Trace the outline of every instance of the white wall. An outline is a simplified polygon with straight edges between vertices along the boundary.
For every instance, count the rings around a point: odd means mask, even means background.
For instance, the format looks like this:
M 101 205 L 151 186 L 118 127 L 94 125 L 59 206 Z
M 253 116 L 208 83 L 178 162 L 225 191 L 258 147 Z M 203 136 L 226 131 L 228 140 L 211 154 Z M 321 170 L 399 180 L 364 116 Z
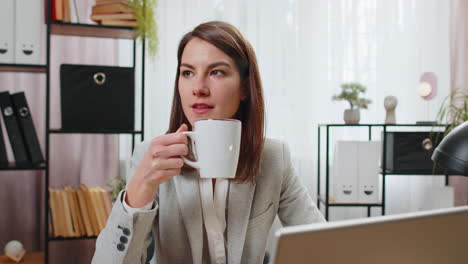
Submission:
M 176 67 L 176 49 L 181 36 L 200 23 L 210 20 L 224 20 L 232 23 L 240 29 L 251 42 L 257 54 L 264 87 L 267 109 L 267 136 L 287 141 L 290 145 L 294 162 L 300 176 L 315 199 L 316 191 L 316 169 L 317 123 L 342 123 L 342 112 L 348 106 L 343 102 L 331 102 L 331 96 L 339 91 L 339 84 L 349 81 L 359 81 L 368 87 L 367 95 L 373 102 L 368 110 L 361 111 L 361 123 L 382 123 L 386 117 L 382 101 L 386 95 L 394 95 L 399 99 L 396 115 L 397 123 L 413 123 L 419 120 L 433 120 L 441 101 L 449 92 L 449 24 L 448 0 L 398 0 L 394 1 L 348 0 L 327 1 L 323 0 L 278 0 L 240 1 L 206 0 L 201 1 L 173 0 L 160 2 L 157 11 L 160 45 L 154 64 L 147 58 L 145 109 L 145 139 L 165 133 L 168 125 Z M 441 178 L 423 178 L 396 177 L 387 179 L 387 213 L 394 213 L 417 210 L 424 199 L 425 191 L 420 186 L 444 185 Z M 439 94 L 432 102 L 422 101 L 416 91 L 420 75 L 426 71 L 435 72 L 439 79 Z M 332 209 L 336 218 L 344 218 L 365 216 L 365 210 Z M 366 134 L 345 129 L 335 135 L 342 138 L 366 138 Z M 128 48 L 122 48 L 122 57 L 128 56 Z

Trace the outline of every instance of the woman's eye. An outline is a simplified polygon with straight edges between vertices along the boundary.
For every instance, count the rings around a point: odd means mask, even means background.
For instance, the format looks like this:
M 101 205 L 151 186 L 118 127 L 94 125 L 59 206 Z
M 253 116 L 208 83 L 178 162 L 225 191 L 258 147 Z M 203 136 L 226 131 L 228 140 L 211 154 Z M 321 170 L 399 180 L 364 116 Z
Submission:
M 182 76 L 186 77 L 190 77 L 194 74 L 191 72 L 192 71 L 186 70 L 181 72 Z
M 211 73 L 211 74 L 216 76 L 221 75 L 225 75 L 225 72 L 221 70 L 213 70 Z

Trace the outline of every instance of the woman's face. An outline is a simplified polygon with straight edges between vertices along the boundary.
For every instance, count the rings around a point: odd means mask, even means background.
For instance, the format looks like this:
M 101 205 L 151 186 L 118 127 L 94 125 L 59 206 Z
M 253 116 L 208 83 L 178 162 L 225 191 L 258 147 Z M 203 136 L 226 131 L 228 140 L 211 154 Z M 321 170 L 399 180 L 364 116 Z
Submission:
M 182 55 L 180 67 L 180 74 L 178 82 L 178 87 L 184 114 L 192 126 L 196 120 L 203 119 L 228 119 L 234 117 L 238 109 L 241 99 L 241 81 L 239 71 L 233 59 L 212 44 L 198 38 L 193 38 L 186 45 Z

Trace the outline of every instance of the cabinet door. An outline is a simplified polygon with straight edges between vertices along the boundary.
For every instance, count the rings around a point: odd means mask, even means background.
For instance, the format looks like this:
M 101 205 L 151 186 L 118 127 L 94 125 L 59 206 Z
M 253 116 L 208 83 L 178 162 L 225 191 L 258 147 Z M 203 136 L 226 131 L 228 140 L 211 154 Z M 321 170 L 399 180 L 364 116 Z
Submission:
M 357 141 L 337 141 L 335 149 L 334 157 L 334 161 L 332 171 L 332 176 L 334 180 L 335 192 L 335 198 L 336 202 L 341 203 L 356 203 L 358 198 L 357 193 Z
M 36 0 L 16 0 L 15 17 L 15 31 L 16 35 L 15 40 L 15 62 L 19 64 L 40 64 L 41 38 L 41 33 L 44 24 L 43 13 L 43 2 Z
M 380 143 L 379 141 L 371 142 L 373 141 L 365 141 L 359 142 L 357 155 L 358 157 L 358 201 L 361 203 L 377 203 L 379 198 L 378 191 L 379 162 Z
M 14 0 L 3 0 L 2 5 L 0 9 L 0 63 L 13 63 L 14 61 Z

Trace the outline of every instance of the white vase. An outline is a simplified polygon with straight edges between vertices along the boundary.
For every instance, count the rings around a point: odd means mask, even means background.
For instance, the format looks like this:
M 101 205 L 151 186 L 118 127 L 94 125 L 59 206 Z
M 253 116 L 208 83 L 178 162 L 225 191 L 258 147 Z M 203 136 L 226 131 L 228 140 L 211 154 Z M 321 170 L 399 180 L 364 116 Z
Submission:
M 358 124 L 360 120 L 360 110 L 358 109 L 346 109 L 344 112 L 344 117 L 345 124 Z

